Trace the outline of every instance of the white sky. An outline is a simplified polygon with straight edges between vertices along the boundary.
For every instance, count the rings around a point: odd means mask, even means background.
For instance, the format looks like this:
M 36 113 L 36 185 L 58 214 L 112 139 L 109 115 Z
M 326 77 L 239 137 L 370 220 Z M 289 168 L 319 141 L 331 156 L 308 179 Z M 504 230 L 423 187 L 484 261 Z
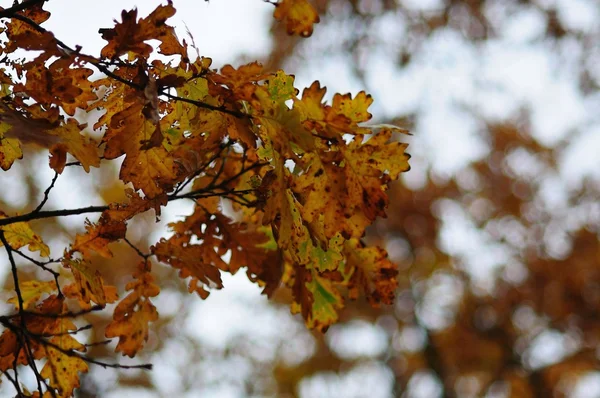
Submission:
M 259 0 L 212 0 L 208 2 L 201 0 L 176 0 L 172 3 L 178 12 L 167 22 L 175 27 L 180 39 L 187 38 L 185 24 L 189 28 L 202 55 L 212 58 L 216 66 L 232 62 L 237 55 L 245 53 L 255 58 L 268 54 L 271 40 L 267 34 L 274 7 Z M 44 7 L 53 13 L 52 17 L 44 26 L 69 45 L 79 44 L 83 46 L 83 51 L 95 56 L 106 43 L 97 32 L 99 28 L 114 27 L 113 20 L 121 21 L 121 10 L 128 10 L 137 7 L 138 17 L 145 17 L 160 4 L 166 5 L 166 1 L 146 0 L 142 1 L 125 0 L 82 1 L 78 0 L 51 0 Z

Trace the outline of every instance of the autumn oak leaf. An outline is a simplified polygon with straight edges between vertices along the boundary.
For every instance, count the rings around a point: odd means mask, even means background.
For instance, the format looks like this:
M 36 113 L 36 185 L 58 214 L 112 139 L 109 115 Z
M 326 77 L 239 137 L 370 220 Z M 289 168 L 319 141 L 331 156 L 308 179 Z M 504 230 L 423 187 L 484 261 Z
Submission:
M 18 249 L 27 245 L 30 251 L 39 251 L 42 257 L 50 257 L 50 249 L 34 231 L 29 226 L 27 222 L 18 222 L 0 227 L 7 241 L 13 249 Z M 0 219 L 7 217 L 4 213 L 0 212 Z
M 31 280 L 20 283 L 20 290 L 23 301 L 23 308 L 27 310 L 33 307 L 44 294 L 49 294 L 57 291 L 57 287 L 55 281 L 46 281 Z M 12 304 L 18 309 L 19 307 L 18 298 L 15 296 L 6 301 Z
M 55 396 L 66 398 L 73 396 L 74 389 L 80 386 L 79 373 L 87 373 L 89 369 L 87 363 L 74 352 L 79 351 L 85 351 L 85 347 L 71 336 L 68 334 L 63 334 L 58 336 L 52 337 L 49 341 L 53 346 L 46 346 L 46 363 L 40 373 L 43 378 L 48 379 L 48 383 L 56 392 Z M 76 328 L 71 323 L 72 327 L 64 328 L 61 333 L 65 333 Z M 71 354 L 65 354 L 65 350 Z
M 99 32 L 108 43 L 101 51 L 102 57 L 113 59 L 129 52 L 136 54 L 143 58 L 147 58 L 153 50 L 151 45 L 144 42 L 153 39 L 161 41 L 159 48 L 162 55 L 171 55 L 178 54 L 187 58 L 187 51 L 183 45 L 179 43 L 173 27 L 169 26 L 165 22 L 168 18 L 174 15 L 176 10 L 170 2 L 165 6 L 158 6 L 148 17 L 137 20 L 137 10 L 123 11 L 121 15 L 123 21 L 116 24 L 115 28 L 105 29 L 100 29 Z
M 149 263 L 141 262 L 134 274 L 134 281 L 130 282 L 126 285 L 126 290 L 132 291 L 116 306 L 113 317 L 113 320 L 107 327 L 105 331 L 106 338 L 119 337 L 119 341 L 115 350 L 133 358 L 142 347 L 148 338 L 148 327 L 150 322 L 155 322 L 158 318 L 158 313 L 150 298 L 159 295 L 160 289 L 154 282 L 154 278 L 151 273 Z
M 274 12 L 274 18 L 278 20 L 285 20 L 286 26 L 286 30 L 289 35 L 299 35 L 303 37 L 308 37 L 312 35 L 313 29 L 313 25 L 320 21 L 319 15 L 313 6 L 306 0 L 282 0 L 275 4 L 276 8 Z
M 76 298 L 82 308 L 87 309 L 91 308 L 92 301 L 101 306 L 105 306 L 106 304 L 115 302 L 118 298 L 115 286 L 105 286 L 101 275 L 98 270 L 93 270 L 88 261 L 80 259 L 73 259 L 66 256 L 63 260 L 63 265 L 71 271 L 75 282 L 62 288 L 62 292 L 69 298 Z
M 80 252 L 84 258 L 90 258 L 92 250 L 103 257 L 108 258 L 112 258 L 112 253 L 108 247 L 109 244 L 125 237 L 126 229 L 126 224 L 121 221 L 112 221 L 101 217 L 98 223 L 93 224 L 88 220 L 86 220 L 86 233 L 77 235 L 69 253 Z

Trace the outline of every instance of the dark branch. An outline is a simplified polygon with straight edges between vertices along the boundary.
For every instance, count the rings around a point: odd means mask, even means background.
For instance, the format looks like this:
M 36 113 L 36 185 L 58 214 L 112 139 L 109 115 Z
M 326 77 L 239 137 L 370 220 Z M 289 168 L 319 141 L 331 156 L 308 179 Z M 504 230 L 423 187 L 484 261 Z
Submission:
M 192 104 L 200 108 L 208 109 L 209 110 L 216 111 L 228 114 L 238 118 L 250 118 L 251 116 L 245 113 L 233 110 L 227 109 L 223 107 L 210 105 L 210 104 L 199 101 L 181 97 L 173 95 L 169 93 L 162 89 L 159 94 L 171 99 Z
M 22 11 L 33 6 L 37 4 L 43 3 L 48 0 L 26 0 L 19 4 L 16 4 L 9 8 L 0 11 L 0 18 L 14 17 L 18 11 Z
M 82 208 L 57 210 L 46 211 L 32 212 L 17 216 L 0 219 L 0 226 L 10 225 L 15 223 L 47 218 L 57 217 L 101 212 L 109 209 L 109 206 L 106 205 L 102 206 L 91 206 Z

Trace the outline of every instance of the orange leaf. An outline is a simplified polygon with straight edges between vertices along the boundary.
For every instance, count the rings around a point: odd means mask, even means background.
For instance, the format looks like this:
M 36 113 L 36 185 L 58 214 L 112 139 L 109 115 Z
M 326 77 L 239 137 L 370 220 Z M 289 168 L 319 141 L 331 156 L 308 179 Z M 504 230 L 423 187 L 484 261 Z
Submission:
M 189 286 L 190 292 L 195 291 L 204 298 L 209 294 L 203 286 L 207 286 L 214 287 L 219 289 L 223 287 L 219 269 L 227 269 L 228 266 L 221 257 L 224 253 L 219 254 L 215 251 L 215 247 L 208 242 L 204 242 L 201 244 L 189 244 L 189 236 L 185 237 L 179 237 L 175 236 L 168 240 L 162 239 L 155 245 L 151 249 L 159 261 L 168 263 L 173 267 L 180 270 L 179 275 L 182 278 L 192 277 Z M 201 283 L 200 287 L 197 282 Z
M 136 21 L 137 17 L 137 10 L 123 11 L 121 15 L 123 21 L 116 24 L 115 28 L 107 29 L 100 29 L 99 31 L 102 37 L 109 42 L 101 51 L 102 57 L 113 59 L 127 53 L 133 53 L 143 58 L 147 58 L 153 50 L 151 46 L 144 42 L 153 39 L 161 41 L 159 48 L 162 55 L 171 55 L 178 54 L 187 59 L 187 51 L 185 47 L 180 44 L 173 28 L 165 23 L 168 18 L 174 15 L 176 11 L 169 0 L 169 4 L 165 6 L 159 6 L 147 17 Z
M 286 30 L 289 35 L 300 35 L 304 37 L 308 37 L 312 35 L 313 29 L 313 25 L 320 21 L 318 14 L 314 7 L 306 0 L 282 0 L 276 4 L 276 8 L 274 14 L 274 18 L 278 20 L 286 20 Z
M 60 138 L 60 147 L 53 150 L 56 152 L 67 151 L 72 154 L 75 158 L 81 162 L 82 166 L 86 172 L 90 172 L 90 166 L 99 167 L 100 163 L 100 158 L 97 151 L 96 146 L 90 139 L 82 135 L 81 131 L 87 126 L 78 124 L 76 120 L 71 118 L 65 123 L 49 132 Z
M 121 301 L 115 309 L 112 322 L 107 327 L 105 331 L 106 337 L 119 337 L 119 342 L 116 348 L 116 351 L 128 356 L 133 357 L 142 347 L 145 342 L 148 338 L 149 323 L 158 320 L 158 311 L 148 298 L 157 296 L 161 289 L 154 283 L 154 279 L 150 272 L 149 264 L 144 263 L 140 263 L 137 270 L 134 274 L 135 280 L 127 284 L 126 289 L 133 291 Z
M 91 251 L 95 251 L 104 258 L 112 258 L 112 253 L 108 247 L 109 243 L 116 241 L 125 237 L 126 229 L 126 224 L 123 222 L 111 222 L 102 217 L 97 224 L 93 224 L 88 220 L 86 220 L 86 233 L 82 235 L 78 233 L 70 251 L 72 253 L 77 251 L 81 253 L 85 259 L 91 257 Z

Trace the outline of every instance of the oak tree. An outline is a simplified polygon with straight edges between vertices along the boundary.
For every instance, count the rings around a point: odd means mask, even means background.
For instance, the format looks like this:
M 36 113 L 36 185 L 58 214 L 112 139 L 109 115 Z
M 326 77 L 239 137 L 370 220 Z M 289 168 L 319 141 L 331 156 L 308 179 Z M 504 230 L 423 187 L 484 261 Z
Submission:
M 0 89 L 0 165 L 5 172 L 27 155 L 27 146 L 43 147 L 49 155 L 48 165 L 55 173 L 36 208 L 21 212 L 0 208 L 0 238 L 13 281 L 12 310 L 0 316 L 0 370 L 19 396 L 69 397 L 80 384 L 80 376 L 92 366 L 151 369 L 151 364 L 127 365 L 103 362 L 86 351 L 109 340 L 88 340 L 80 333 L 87 329 L 118 341 L 114 350 L 132 358 L 144 348 L 150 324 L 161 319 L 153 301 L 162 288 L 153 271 L 158 267 L 173 267 L 191 292 L 203 299 L 223 285 L 221 274 L 244 270 L 251 281 L 261 286 L 267 297 L 282 287 L 292 290 L 291 311 L 302 314 L 307 326 L 322 332 L 335 322 L 346 299 L 365 297 L 373 306 L 392 303 L 397 284 L 397 269 L 382 248 L 363 244 L 365 229 L 386 212 L 388 185 L 409 168 L 405 145 L 392 139 L 404 130 L 389 126 L 367 126 L 372 98 L 366 93 L 334 95 L 330 104 L 324 102 L 325 88 L 317 81 L 300 93 L 294 86 L 294 76 L 279 70 L 270 72 L 255 62 L 236 67 L 227 65 L 218 70 L 186 40 L 179 39 L 169 21 L 177 10 L 170 0 L 147 15 L 139 16 L 137 10 L 123 10 L 118 21 L 97 31 L 106 42 L 99 54 L 88 54 L 83 47 L 63 41 L 43 26 L 52 15 L 44 8 L 45 0 L 26 0 L 0 10 L 2 25 Z M 46 209 L 56 183 L 67 168 L 107 168 L 119 166 L 120 199 L 78 208 Z M 193 201 L 193 212 L 172 223 L 162 239 L 145 248 L 128 240 L 128 224 L 150 211 L 158 221 L 164 208 L 177 201 Z M 320 17 L 307 0 L 283 0 L 273 3 L 274 15 L 291 35 L 310 36 Z M 88 221 L 62 251 L 49 250 L 41 221 L 82 214 L 99 214 L 97 221 Z M 122 266 L 114 249 L 126 246 L 140 258 L 123 290 L 106 281 Z M 102 331 L 99 324 L 82 322 L 84 315 L 111 310 L 113 319 Z M 32 372 L 36 381 L 32 392 L 22 382 L 24 371 Z M 39 272 L 24 274 L 18 258 L 36 267 Z

